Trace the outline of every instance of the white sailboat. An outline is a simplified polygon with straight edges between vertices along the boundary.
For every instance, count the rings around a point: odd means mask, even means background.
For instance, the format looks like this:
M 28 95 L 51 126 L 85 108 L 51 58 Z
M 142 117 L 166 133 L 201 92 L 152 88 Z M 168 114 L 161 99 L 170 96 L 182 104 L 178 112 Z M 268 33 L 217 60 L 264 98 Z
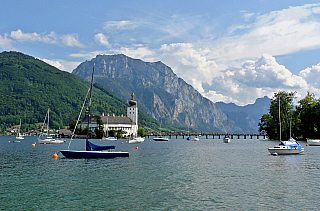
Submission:
M 118 139 L 114 137 L 109 137 L 108 134 L 109 127 L 108 126 L 108 117 L 107 119 L 107 126 L 106 133 L 106 137 L 103 137 L 103 140 L 106 141 L 115 141 Z
M 304 152 L 304 148 L 302 148 L 300 144 L 293 138 L 291 136 L 291 121 L 290 124 L 290 137 L 288 141 L 281 141 L 281 124 L 280 107 L 280 92 L 279 95 L 279 115 L 280 133 L 279 132 L 280 140 L 280 144 L 276 146 L 267 149 L 272 155 L 286 155 L 299 154 Z
M 20 122 L 17 135 L 16 138 L 18 140 L 23 140 L 24 138 L 24 137 L 20 132 L 21 124 L 21 120 L 20 118 Z M 13 141 L 16 142 L 18 141 Z
M 229 143 L 231 139 L 228 133 L 229 129 L 229 124 L 228 111 L 227 114 L 227 133 L 223 139 L 224 144 L 225 143 Z
M 60 140 L 59 138 L 55 137 L 49 136 L 49 112 L 50 110 L 49 107 L 43 124 L 42 127 L 40 135 L 38 138 L 38 142 L 41 144 L 60 144 L 65 142 L 65 140 Z M 47 118 L 48 118 L 47 121 L 47 138 L 46 136 L 43 140 L 41 137 L 43 134 L 43 129 L 46 119 Z

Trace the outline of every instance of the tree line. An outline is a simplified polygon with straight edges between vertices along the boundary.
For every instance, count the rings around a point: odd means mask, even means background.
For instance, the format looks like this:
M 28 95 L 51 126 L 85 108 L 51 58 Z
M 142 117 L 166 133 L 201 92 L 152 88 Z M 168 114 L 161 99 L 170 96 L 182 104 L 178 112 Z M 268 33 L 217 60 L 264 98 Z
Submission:
M 280 140 L 280 133 L 281 135 L 281 140 L 287 140 L 292 137 L 298 140 L 305 140 L 308 138 L 320 138 L 320 99 L 315 97 L 315 94 L 308 92 L 306 96 L 303 99 L 299 100 L 297 104 L 294 104 L 294 99 L 296 99 L 296 92 L 290 92 L 280 91 L 275 93 L 271 100 L 268 114 L 264 114 L 260 119 L 259 128 L 260 133 L 266 134 L 271 140 Z

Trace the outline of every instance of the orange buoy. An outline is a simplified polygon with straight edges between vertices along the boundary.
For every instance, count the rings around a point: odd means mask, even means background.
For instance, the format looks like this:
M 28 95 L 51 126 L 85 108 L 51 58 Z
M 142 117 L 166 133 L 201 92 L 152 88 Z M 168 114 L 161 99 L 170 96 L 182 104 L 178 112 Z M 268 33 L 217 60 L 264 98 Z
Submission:
M 138 147 L 135 147 L 135 149 L 138 149 Z
M 98 140 L 101 141 L 101 139 Z
M 35 144 L 32 144 L 32 147 L 35 147 Z
M 10 141 L 7 142 L 10 143 Z
M 123 144 L 123 142 L 120 143 Z
M 56 153 L 52 155 L 52 158 L 58 158 L 58 155 Z
M 127 142 L 126 140 L 125 142 Z
M 305 145 L 308 146 L 308 144 Z

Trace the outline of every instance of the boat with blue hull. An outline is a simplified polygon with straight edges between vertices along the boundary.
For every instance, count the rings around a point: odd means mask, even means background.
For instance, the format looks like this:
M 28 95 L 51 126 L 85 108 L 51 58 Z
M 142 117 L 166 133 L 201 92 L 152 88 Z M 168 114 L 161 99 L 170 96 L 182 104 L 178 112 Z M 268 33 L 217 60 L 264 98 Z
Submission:
M 94 144 L 88 140 L 89 138 L 89 134 L 90 114 L 91 103 L 92 93 L 93 82 L 94 70 L 94 66 L 93 69 L 91 82 L 91 85 L 88 91 L 87 96 L 88 94 L 90 90 L 89 106 L 88 107 L 88 123 L 87 128 L 88 126 L 86 141 L 86 150 L 84 151 L 73 150 L 69 150 L 70 145 L 72 140 L 72 138 L 71 138 L 69 143 L 68 150 L 60 150 L 61 153 L 67 158 L 101 158 L 122 157 L 129 157 L 129 153 L 127 152 L 114 152 L 110 150 L 115 149 L 115 146 L 102 146 Z M 86 95 L 86 97 L 82 107 L 74 130 L 72 136 L 73 137 L 79 121 L 83 109 L 86 102 L 87 97 Z

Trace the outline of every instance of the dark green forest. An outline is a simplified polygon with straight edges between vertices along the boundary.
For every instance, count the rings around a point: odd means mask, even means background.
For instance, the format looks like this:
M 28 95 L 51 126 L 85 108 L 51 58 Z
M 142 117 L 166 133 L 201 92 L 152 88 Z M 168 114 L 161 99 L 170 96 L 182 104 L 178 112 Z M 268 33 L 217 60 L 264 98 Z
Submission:
M 280 120 L 281 122 L 281 140 L 288 140 L 290 136 L 296 139 L 301 140 L 306 140 L 306 138 L 320 138 L 320 99 L 317 99 L 314 94 L 308 92 L 306 96 L 303 99 L 299 100 L 297 104 L 294 104 L 294 101 L 296 93 L 292 92 L 288 93 L 284 91 L 279 92 L 274 94 L 274 96 L 271 101 L 269 110 L 269 114 L 264 114 L 260 120 L 259 127 L 259 131 L 268 135 L 269 139 L 278 140 L 280 139 Z M 280 111 L 280 117 L 279 114 L 279 109 Z
M 50 107 L 50 127 L 55 129 L 64 128 L 69 125 L 70 119 L 77 117 L 79 113 L 84 100 L 90 85 L 89 83 L 70 73 L 62 71 L 36 58 L 17 52 L 2 52 L 0 55 L 0 127 L 1 131 L 19 124 L 20 118 L 22 121 L 22 131 L 27 131 L 39 128 L 35 124 L 43 122 L 46 112 Z M 94 83 L 91 112 L 96 115 L 100 115 L 103 113 L 115 113 L 115 115 L 126 114 L 127 104 L 108 89 L 98 83 Z M 139 111 L 139 126 L 144 128 L 147 133 L 158 131 L 159 126 L 159 122 Z

